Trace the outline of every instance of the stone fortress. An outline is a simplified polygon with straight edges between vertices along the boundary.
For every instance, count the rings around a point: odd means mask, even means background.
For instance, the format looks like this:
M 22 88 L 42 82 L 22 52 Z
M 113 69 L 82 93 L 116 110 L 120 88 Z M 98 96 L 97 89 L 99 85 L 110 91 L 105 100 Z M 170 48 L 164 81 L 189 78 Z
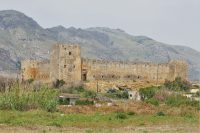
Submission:
M 55 44 L 52 49 L 50 60 L 45 61 L 33 60 L 28 60 L 22 61 L 21 66 L 21 72 L 22 80 L 34 79 L 43 83 L 49 83 L 53 82 L 57 80 L 63 80 L 67 83 L 79 82 L 100 81 L 107 81 L 111 82 L 118 81 L 138 81 L 143 80 L 141 81 L 156 82 L 163 82 L 166 80 L 174 80 L 177 76 L 187 80 L 188 72 L 188 64 L 184 61 L 179 60 L 161 64 L 146 62 L 134 62 L 112 61 L 99 60 L 87 59 L 81 58 L 80 50 L 80 46 L 76 45 L 67 45 Z

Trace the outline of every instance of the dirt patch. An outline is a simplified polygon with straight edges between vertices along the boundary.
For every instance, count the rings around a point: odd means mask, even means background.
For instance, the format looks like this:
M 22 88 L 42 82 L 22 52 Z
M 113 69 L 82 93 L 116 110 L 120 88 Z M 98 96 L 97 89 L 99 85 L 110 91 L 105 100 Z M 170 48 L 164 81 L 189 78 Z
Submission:
M 158 112 L 164 112 L 169 115 L 176 116 L 178 115 L 183 116 L 189 114 L 193 114 L 198 116 L 199 112 L 199 111 L 191 107 L 184 106 L 178 107 L 173 107 L 165 105 L 160 105 L 159 107 L 143 102 L 124 101 L 122 102 L 115 102 L 110 104 L 108 103 L 92 105 L 81 106 L 75 105 L 77 106 L 72 106 L 62 105 L 58 107 L 59 111 L 60 111 L 67 114 L 68 113 L 77 113 L 90 114 L 98 112 L 104 113 L 121 112 L 134 112 L 138 114 L 154 114 Z
M 158 111 L 158 110 L 155 106 L 140 102 L 116 102 L 118 103 L 114 103 L 108 104 L 108 103 L 92 105 L 88 106 L 64 106 L 66 105 L 59 106 L 59 110 L 64 113 L 83 113 L 87 114 L 99 112 L 107 113 L 116 112 L 134 112 L 140 114 L 144 113 L 147 114 L 152 114 Z
M 28 132 L 35 133 L 62 133 L 86 133 L 91 132 L 89 133 L 98 132 L 119 133 L 145 133 L 143 132 L 150 133 L 170 133 L 174 132 L 183 133 L 199 133 L 200 131 L 200 127 L 197 125 L 179 124 L 175 125 L 164 125 L 138 126 L 131 126 L 116 128 L 106 128 L 106 127 L 102 129 L 96 128 L 95 129 L 91 128 L 84 128 L 66 127 L 61 128 L 59 127 L 45 126 L 27 127 L 17 127 L 5 125 L 0 125 L 0 132 L 3 133 L 30 133 Z

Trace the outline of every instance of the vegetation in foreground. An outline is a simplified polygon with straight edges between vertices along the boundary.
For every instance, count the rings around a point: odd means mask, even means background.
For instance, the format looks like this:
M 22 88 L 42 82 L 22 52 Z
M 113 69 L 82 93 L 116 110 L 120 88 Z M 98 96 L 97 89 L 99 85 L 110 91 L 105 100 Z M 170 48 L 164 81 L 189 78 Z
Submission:
M 127 112 L 116 112 L 104 114 L 105 113 L 84 114 L 78 113 L 80 114 L 63 114 L 58 112 L 52 113 L 44 111 L 38 110 L 34 111 L 25 112 L 15 111 L 0 111 L 0 123 L 3 124 L 23 126 L 33 125 L 54 126 L 66 126 L 85 127 L 83 128 L 91 127 L 95 128 L 96 127 L 119 127 L 131 125 L 135 125 L 138 126 L 142 125 L 163 124 L 170 124 L 174 123 L 179 124 L 185 123 L 192 124 L 198 124 L 198 117 L 192 115 L 188 116 L 172 116 L 166 115 L 162 112 L 160 112 L 150 115 L 138 114 Z
M 2 92 L 0 92 L 0 110 L 11 110 L 26 111 L 35 109 L 39 109 L 44 110 L 50 112 L 55 112 L 58 104 L 58 91 L 54 89 L 45 86 L 35 87 L 37 86 L 32 87 L 30 85 L 28 89 L 24 86 L 22 87 L 17 83 L 11 86 L 10 86 L 9 90 Z
M 3 89 L 0 93 L 0 124 L 17 125 L 33 125 L 56 126 L 66 126 L 89 127 L 101 127 L 105 126 L 110 127 L 126 126 L 130 124 L 133 125 L 144 125 L 174 123 L 186 123 L 199 124 L 199 102 L 187 99 L 188 98 L 183 97 L 177 93 L 170 93 L 175 92 L 168 88 L 158 87 L 152 87 L 144 88 L 140 89 L 140 93 L 143 101 L 139 102 L 139 106 L 137 108 L 137 103 L 118 104 L 113 106 L 95 107 L 94 103 L 90 101 L 77 101 L 77 106 L 70 107 L 64 106 L 63 111 L 59 106 L 58 94 L 61 90 L 60 88 L 54 89 L 44 86 L 33 86 L 32 81 L 27 83 L 29 84 L 20 85 L 16 83 L 10 85 L 7 90 Z M 83 97 L 88 98 L 94 98 L 98 95 L 95 92 L 86 90 L 82 87 L 78 87 L 74 88 L 70 88 L 62 90 L 62 92 L 72 93 L 75 94 L 79 94 Z M 179 85 L 180 79 L 175 82 L 168 82 L 168 85 L 164 86 L 172 86 L 171 83 L 175 86 Z M 177 91 L 185 91 L 188 89 L 180 90 L 179 86 Z M 57 83 L 59 88 L 61 86 L 62 82 L 61 83 Z M 187 84 L 183 86 L 188 87 Z M 143 110 L 140 113 L 139 110 Z M 117 95 L 114 93 L 115 97 Z M 120 96 L 119 98 L 124 98 Z
M 139 91 L 141 98 L 141 100 L 145 102 L 153 105 L 158 106 L 161 104 L 163 104 L 174 107 L 187 106 L 192 107 L 198 110 L 200 110 L 200 105 L 199 101 L 197 101 L 191 98 L 187 98 L 181 94 L 186 93 L 191 89 L 192 85 L 188 82 L 178 77 L 173 81 L 166 81 L 163 86 L 156 87 L 154 86 L 143 88 L 142 87 Z M 199 91 L 196 95 L 198 96 Z

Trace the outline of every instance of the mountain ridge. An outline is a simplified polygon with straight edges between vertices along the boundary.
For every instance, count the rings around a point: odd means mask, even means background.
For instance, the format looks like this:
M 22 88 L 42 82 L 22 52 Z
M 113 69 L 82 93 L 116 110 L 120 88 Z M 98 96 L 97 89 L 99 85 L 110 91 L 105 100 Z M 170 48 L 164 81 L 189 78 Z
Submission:
M 45 59 L 49 58 L 49 52 L 53 44 L 60 43 L 79 44 L 81 47 L 81 56 L 85 58 L 97 59 L 116 60 L 123 60 L 132 61 L 136 60 L 156 62 L 166 62 L 170 60 L 181 59 L 186 60 L 189 64 L 190 69 L 189 74 L 189 78 L 192 80 L 200 80 L 200 52 L 191 48 L 185 46 L 171 45 L 159 42 L 151 38 L 142 35 L 140 36 L 135 36 L 131 35 L 120 29 L 112 29 L 105 27 L 95 27 L 83 29 L 79 28 L 72 27 L 66 28 L 60 25 L 50 28 L 43 28 L 33 19 L 20 12 L 12 10 L 7 11 L 0 11 L 0 48 L 4 53 L 4 57 L 9 58 L 5 60 L 0 58 L 0 70 L 5 71 L 6 66 L 10 65 L 10 69 L 17 69 L 17 64 L 15 67 L 14 62 L 16 64 L 22 60 L 27 59 Z M 0 52 L 0 57 L 2 54 Z

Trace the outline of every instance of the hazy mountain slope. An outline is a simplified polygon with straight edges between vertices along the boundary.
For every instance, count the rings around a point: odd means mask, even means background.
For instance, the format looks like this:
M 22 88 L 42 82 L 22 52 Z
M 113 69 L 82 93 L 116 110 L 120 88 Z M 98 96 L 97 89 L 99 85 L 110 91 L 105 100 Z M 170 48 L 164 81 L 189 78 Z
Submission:
M 138 60 L 160 62 L 164 62 L 168 61 L 172 59 L 183 59 L 187 60 L 190 65 L 190 79 L 195 80 L 200 78 L 200 52 L 194 50 L 190 48 L 181 46 L 174 46 L 165 44 L 144 36 L 134 36 L 130 35 L 119 29 L 99 28 L 77 29 L 73 27 L 66 29 L 65 27 L 61 26 L 45 29 L 38 25 L 32 18 L 28 17 L 22 13 L 11 10 L 6 11 L 0 11 L 0 70 L 12 69 L 16 69 L 18 62 L 25 59 L 42 59 L 49 58 L 49 51 L 52 45 L 56 43 L 67 43 L 80 44 L 82 49 L 82 56 L 88 58 L 108 59 L 115 60 Z
M 51 34 L 49 33 L 37 24 L 33 19 L 28 17 L 21 13 L 16 11 L 9 10 L 7 11 L 0 11 L 0 48 L 4 48 L 4 49 L 9 51 L 11 55 L 11 59 L 17 62 L 18 61 L 22 59 L 31 58 L 40 58 L 47 57 L 46 55 L 47 51 L 46 49 L 47 45 L 49 45 L 55 42 L 52 38 Z

